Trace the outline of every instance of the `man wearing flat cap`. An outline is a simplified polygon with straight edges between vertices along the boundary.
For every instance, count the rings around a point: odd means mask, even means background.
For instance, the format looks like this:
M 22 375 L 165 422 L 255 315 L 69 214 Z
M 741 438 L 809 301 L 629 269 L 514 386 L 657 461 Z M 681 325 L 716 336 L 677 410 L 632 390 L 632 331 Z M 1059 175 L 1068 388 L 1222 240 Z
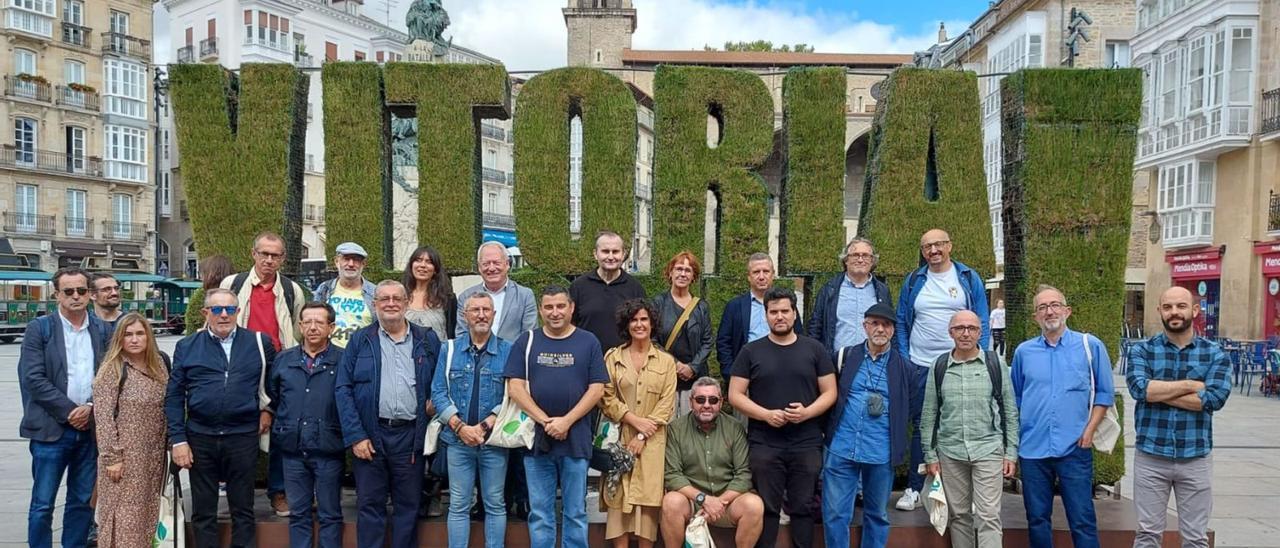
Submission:
M 863 494 L 863 519 L 861 547 L 885 547 L 889 532 L 887 511 L 896 465 L 904 462 L 907 454 L 909 406 L 915 385 L 908 361 L 893 347 L 896 313 L 889 304 L 881 302 L 871 306 L 864 314 L 865 341 L 857 345 L 842 347 L 837 354 L 837 399 L 828 415 L 825 436 L 827 449 L 823 472 L 823 509 L 825 542 L 827 546 L 849 546 L 849 525 L 853 515 L 854 499 L 860 489 Z
M 336 313 L 335 328 L 329 342 L 340 348 L 345 348 L 351 334 L 357 330 L 373 323 L 373 302 L 375 285 L 363 277 L 363 273 L 368 255 L 363 247 L 353 242 L 345 242 L 338 245 L 335 250 L 335 266 L 339 277 L 321 283 L 314 292 L 314 300 L 331 305 Z

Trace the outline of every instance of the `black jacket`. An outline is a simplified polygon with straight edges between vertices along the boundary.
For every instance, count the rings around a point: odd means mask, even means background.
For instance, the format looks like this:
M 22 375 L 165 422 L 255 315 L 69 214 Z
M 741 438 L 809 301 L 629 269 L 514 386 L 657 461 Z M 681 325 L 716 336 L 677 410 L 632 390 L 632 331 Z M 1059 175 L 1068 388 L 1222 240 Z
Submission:
M 261 339 L 266 364 L 273 363 L 276 353 L 270 337 L 238 326 L 235 331 L 229 362 L 220 343 L 206 330 L 197 331 L 177 343 L 165 399 L 165 408 L 171 445 L 187 441 L 188 432 L 214 436 L 256 433 L 259 427 L 260 406 L 258 396 L 263 364 L 255 338 Z
M 835 357 L 834 336 L 837 324 L 837 316 L 840 286 L 847 277 L 842 273 L 829 280 L 819 291 L 808 326 L 809 335 L 823 343 L 829 354 Z M 882 303 L 892 306 L 890 291 L 886 283 L 878 277 L 872 276 L 870 280 L 877 303 Z
M 714 336 L 714 328 L 711 321 L 710 308 L 705 300 L 699 300 L 672 346 L 692 350 L 691 354 L 677 353 L 667 348 L 678 361 L 688 364 L 694 371 L 694 379 L 686 381 L 678 380 L 677 390 L 687 390 L 691 388 L 693 381 L 699 377 L 708 375 L 709 370 L 707 362 L 712 351 Z M 664 345 L 680 315 L 680 309 L 668 290 L 651 299 L 658 316 L 660 329 L 654 331 L 654 342 L 659 345 Z

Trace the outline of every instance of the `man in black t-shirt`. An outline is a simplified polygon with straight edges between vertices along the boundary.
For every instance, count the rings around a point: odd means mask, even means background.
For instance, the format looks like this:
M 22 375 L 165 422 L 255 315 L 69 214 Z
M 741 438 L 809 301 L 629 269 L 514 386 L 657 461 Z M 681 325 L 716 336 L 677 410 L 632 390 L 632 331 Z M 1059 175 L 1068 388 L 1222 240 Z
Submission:
M 768 336 L 747 344 L 735 357 L 729 388 L 729 402 L 748 417 L 749 464 L 756 489 L 765 504 L 764 526 L 758 546 L 771 548 L 776 542 L 780 513 L 785 499 L 793 502 L 790 507 L 792 546 L 807 548 L 813 545 L 814 521 L 809 510 L 821 467 L 823 440 L 822 416 L 835 401 L 837 388 L 834 367 L 821 342 L 794 332 L 796 317 L 796 295 L 790 289 L 773 287 L 764 294 L 765 312 L 770 331 Z

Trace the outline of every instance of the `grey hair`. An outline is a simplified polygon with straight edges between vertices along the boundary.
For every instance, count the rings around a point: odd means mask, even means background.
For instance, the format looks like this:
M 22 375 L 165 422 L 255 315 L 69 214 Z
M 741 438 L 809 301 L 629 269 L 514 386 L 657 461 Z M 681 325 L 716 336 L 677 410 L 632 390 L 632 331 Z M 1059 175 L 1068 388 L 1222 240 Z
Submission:
M 206 302 L 212 297 L 219 295 L 229 295 L 238 306 L 238 296 L 232 291 L 228 289 L 218 287 L 216 288 L 212 288 L 206 291 L 202 299 Z
M 879 256 L 874 245 L 870 239 L 859 236 L 855 236 L 847 242 L 847 243 L 842 249 L 840 256 L 841 264 L 844 265 L 847 261 L 850 254 L 850 249 L 856 244 L 860 243 L 865 244 L 872 249 L 872 271 L 878 264 Z
M 472 300 L 481 298 L 490 300 L 492 305 L 493 300 L 491 295 L 484 291 L 477 291 L 467 296 L 463 303 L 464 309 Z
M 771 266 L 773 265 L 773 260 L 771 256 L 767 253 L 763 252 L 755 252 L 750 255 L 746 261 L 748 265 L 753 262 L 762 261 L 766 261 L 770 262 Z
M 715 386 L 718 390 L 720 387 L 720 382 L 714 378 L 708 376 L 704 376 L 695 380 L 691 387 L 691 390 L 704 386 Z
M 1032 297 L 1036 296 L 1045 291 L 1054 291 L 1061 295 L 1063 299 L 1062 305 L 1067 305 L 1069 304 L 1065 293 L 1056 287 L 1048 284 L 1038 284 Z
M 408 293 L 404 285 L 400 281 L 389 279 L 388 280 L 384 280 L 378 283 L 375 288 L 375 296 L 378 290 L 384 287 L 393 286 L 398 287 L 401 294 L 406 298 L 408 297 Z
M 477 266 L 479 266 L 483 250 L 487 247 L 495 247 L 502 251 L 504 257 L 510 260 L 510 256 L 506 246 L 502 243 L 497 241 L 490 240 L 482 243 L 478 248 L 476 254 L 476 258 Z

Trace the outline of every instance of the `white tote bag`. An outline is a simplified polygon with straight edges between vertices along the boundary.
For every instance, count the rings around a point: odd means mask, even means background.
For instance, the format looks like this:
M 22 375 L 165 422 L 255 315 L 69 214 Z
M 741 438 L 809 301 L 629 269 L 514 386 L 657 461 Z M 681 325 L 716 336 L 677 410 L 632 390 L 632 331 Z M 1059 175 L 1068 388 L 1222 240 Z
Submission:
M 1113 402 L 1112 406 L 1107 407 L 1104 415 L 1095 430 L 1093 441 L 1093 448 L 1103 453 L 1110 454 L 1113 450 L 1119 438 L 1122 434 L 1122 429 L 1119 423 L 1117 411 Z M 1090 373 L 1090 389 L 1089 408 L 1091 414 L 1095 397 L 1096 380 L 1092 361 L 1092 355 L 1090 347 L 1090 335 L 1084 332 L 1084 349 Z
M 182 547 L 186 546 L 185 535 L 185 513 L 182 506 L 182 498 L 179 476 L 175 473 L 169 473 L 168 478 L 160 495 L 159 508 L 155 532 L 151 546 L 157 548 L 165 546 Z
M 271 401 L 265 390 L 265 385 L 268 367 L 261 335 L 256 332 L 250 331 L 253 335 L 258 347 L 261 365 L 259 389 L 258 395 L 260 406 L 260 410 L 266 410 Z M 262 452 L 270 452 L 270 430 L 259 435 L 259 447 Z
M 504 396 L 500 411 L 496 418 L 495 427 L 485 445 L 506 448 L 516 448 L 523 447 L 527 449 L 532 449 L 535 436 L 534 422 L 530 416 L 514 402 L 510 398 L 509 390 Z M 525 379 L 528 380 L 529 360 L 534 331 L 527 331 L 527 344 L 524 352 L 525 372 Z
M 940 474 L 930 476 L 930 482 L 927 487 L 928 492 L 925 498 L 924 505 L 929 515 L 930 522 L 940 536 L 944 534 L 947 528 L 949 519 L 947 502 L 942 480 Z M 919 466 L 923 472 L 924 465 Z
M 683 548 L 715 548 L 708 526 L 703 515 L 699 513 L 692 518 L 686 528 Z
M 430 422 L 426 430 L 423 455 L 432 455 L 438 450 L 438 442 L 443 425 L 440 420 L 440 415 L 438 414 Z M 454 339 L 448 339 L 447 344 L 446 366 L 444 372 L 446 383 L 446 394 L 450 387 L 448 383 L 453 358 L 454 346 Z

